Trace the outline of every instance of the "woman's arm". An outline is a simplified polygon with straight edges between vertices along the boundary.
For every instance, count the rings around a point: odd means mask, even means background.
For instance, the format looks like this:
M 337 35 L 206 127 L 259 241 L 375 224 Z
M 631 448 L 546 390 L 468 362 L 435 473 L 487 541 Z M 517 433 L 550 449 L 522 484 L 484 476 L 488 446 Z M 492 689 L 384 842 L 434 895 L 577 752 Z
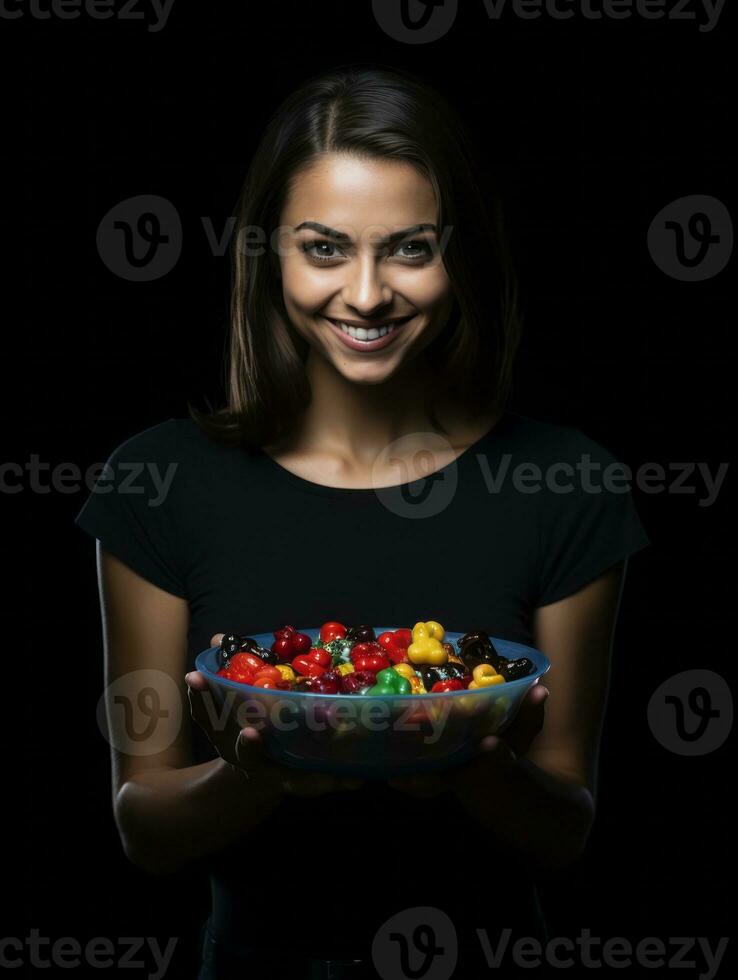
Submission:
M 453 789 L 471 816 L 510 846 L 518 849 L 532 868 L 557 872 L 577 859 L 584 849 L 596 812 L 597 758 L 608 691 L 611 648 L 626 566 L 622 560 L 574 595 L 535 610 L 534 633 L 536 647 L 546 653 L 553 666 L 532 689 L 513 725 L 499 737 L 487 740 L 491 750 L 449 776 Z M 543 700 L 547 701 L 543 726 Z
M 203 856 L 226 847 L 264 819 L 278 803 L 281 795 L 272 780 L 248 779 L 219 758 L 197 765 L 192 764 L 191 719 L 184 675 L 187 669 L 187 635 L 189 612 L 187 601 L 157 588 L 97 544 L 98 577 L 103 625 L 107 711 L 112 758 L 113 809 L 124 850 L 131 862 L 152 873 L 170 873 Z

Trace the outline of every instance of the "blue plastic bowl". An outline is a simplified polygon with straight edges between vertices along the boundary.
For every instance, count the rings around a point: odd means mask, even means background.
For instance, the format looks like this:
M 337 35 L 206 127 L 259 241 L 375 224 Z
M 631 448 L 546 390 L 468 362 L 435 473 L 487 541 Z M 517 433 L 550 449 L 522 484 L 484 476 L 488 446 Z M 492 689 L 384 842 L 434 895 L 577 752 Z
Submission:
M 501 732 L 513 720 L 527 691 L 551 666 L 546 655 L 526 645 L 491 637 L 497 652 L 510 659 L 530 658 L 536 670 L 524 678 L 484 688 L 439 694 L 382 696 L 374 695 L 323 695 L 314 693 L 257 688 L 217 676 L 219 667 L 217 646 L 204 651 L 196 657 L 195 666 L 205 677 L 221 713 L 227 703 L 236 716 L 240 728 L 252 726 L 261 732 L 268 755 L 277 763 L 306 770 L 366 778 L 383 778 L 444 769 L 465 762 L 477 754 L 481 738 Z M 269 648 L 274 640 L 273 633 L 250 634 L 259 645 Z M 465 634 L 447 631 L 443 640 L 453 644 Z M 319 638 L 320 628 L 299 630 L 314 639 Z M 376 636 L 398 627 L 374 627 Z

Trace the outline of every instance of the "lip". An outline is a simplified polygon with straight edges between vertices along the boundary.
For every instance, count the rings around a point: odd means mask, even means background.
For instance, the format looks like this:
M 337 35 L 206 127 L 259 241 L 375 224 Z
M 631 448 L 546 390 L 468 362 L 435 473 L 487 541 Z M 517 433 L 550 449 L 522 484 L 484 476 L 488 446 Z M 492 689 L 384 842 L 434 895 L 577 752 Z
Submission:
M 346 346 L 354 350 L 365 352 L 371 352 L 382 349 L 392 343 L 401 332 L 402 328 L 414 318 L 412 316 L 408 318 L 401 318 L 400 325 L 393 330 L 381 337 L 371 341 L 364 341 L 356 340 L 343 332 L 341 328 L 336 324 L 339 322 L 323 316 L 323 318 Z M 389 320 L 384 323 L 398 322 L 397 321 Z M 348 325 L 352 325 L 350 321 L 345 321 Z

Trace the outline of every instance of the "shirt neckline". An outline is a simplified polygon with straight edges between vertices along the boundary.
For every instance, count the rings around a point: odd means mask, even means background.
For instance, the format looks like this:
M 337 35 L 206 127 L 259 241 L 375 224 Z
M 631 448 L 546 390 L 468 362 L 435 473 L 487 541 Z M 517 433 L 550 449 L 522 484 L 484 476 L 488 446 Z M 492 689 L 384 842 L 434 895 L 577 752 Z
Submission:
M 475 449 L 489 439 L 499 435 L 511 424 L 513 412 L 504 411 L 493 425 L 481 436 L 467 447 L 451 462 L 431 473 L 412 481 L 380 488 L 354 488 L 336 487 L 320 484 L 306 479 L 285 468 L 260 447 L 257 451 L 270 469 L 284 481 L 303 491 L 323 496 L 332 496 L 359 499 L 370 499 L 370 495 L 376 496 L 379 490 L 386 491 L 417 487 L 427 480 L 437 477 L 464 462 Z

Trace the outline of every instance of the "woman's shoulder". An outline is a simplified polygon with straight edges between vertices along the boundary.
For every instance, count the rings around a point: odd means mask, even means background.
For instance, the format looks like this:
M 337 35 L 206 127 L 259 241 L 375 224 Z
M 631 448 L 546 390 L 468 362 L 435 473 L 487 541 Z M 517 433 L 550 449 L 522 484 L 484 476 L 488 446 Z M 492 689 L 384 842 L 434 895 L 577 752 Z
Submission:
M 116 446 L 116 455 L 129 455 L 135 453 L 157 454 L 174 458 L 178 455 L 189 459 L 206 456 L 232 454 L 234 451 L 233 447 L 217 442 L 208 436 L 191 417 L 172 417 L 139 430 L 128 436 Z
M 563 461 L 574 464 L 581 461 L 582 465 L 587 465 L 588 460 L 603 465 L 616 461 L 616 457 L 608 447 L 579 427 L 530 417 L 516 412 L 506 412 L 505 419 L 507 424 L 505 430 L 509 440 L 511 451 L 529 454 L 531 462 L 540 462 L 554 463 Z

